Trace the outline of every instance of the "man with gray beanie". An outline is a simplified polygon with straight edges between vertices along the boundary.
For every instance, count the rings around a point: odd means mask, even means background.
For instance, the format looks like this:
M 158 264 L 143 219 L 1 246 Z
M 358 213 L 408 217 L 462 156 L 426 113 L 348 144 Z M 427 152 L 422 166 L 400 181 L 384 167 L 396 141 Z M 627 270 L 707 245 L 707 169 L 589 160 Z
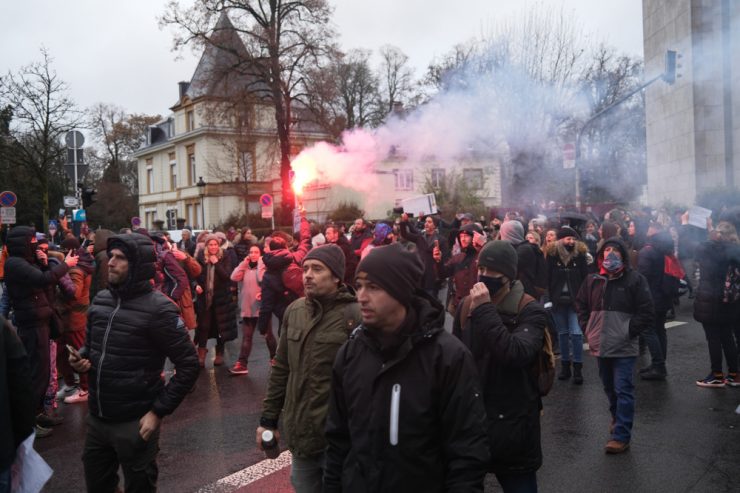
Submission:
M 339 349 L 360 320 L 359 308 L 353 292 L 344 285 L 345 259 L 342 249 L 334 244 L 325 244 L 309 251 L 302 262 L 305 297 L 294 301 L 285 311 L 274 365 L 270 374 L 267 391 L 256 439 L 258 447 L 262 448 L 262 434 L 269 429 L 277 436 L 278 421 L 282 413 L 284 430 L 287 434 L 287 447 L 292 453 L 291 483 L 297 492 L 321 492 L 325 462 L 324 451 L 326 447 L 324 429 L 328 408 L 331 366 Z
M 470 350 L 478 367 L 488 420 L 488 434 L 491 458 L 486 470 L 495 474 L 505 493 L 522 491 L 537 492 L 536 472 L 542 464 L 540 433 L 540 412 L 542 408 L 540 390 L 532 372 L 542 347 L 547 323 L 547 315 L 543 307 L 526 293 L 521 282 L 517 280 L 517 253 L 509 242 L 499 240 L 487 243 L 480 252 L 478 260 L 479 281 L 471 288 L 470 295 L 461 301 L 453 325 L 453 334 L 460 338 Z
M 355 283 L 363 321 L 339 351 L 332 372 L 332 391 L 326 429 L 328 443 L 324 481 L 324 492 L 355 491 L 482 491 L 488 452 L 483 405 L 473 360 L 463 345 L 443 329 L 445 310 L 436 299 L 419 288 L 424 268 L 418 256 L 397 243 L 372 249 L 358 265 Z

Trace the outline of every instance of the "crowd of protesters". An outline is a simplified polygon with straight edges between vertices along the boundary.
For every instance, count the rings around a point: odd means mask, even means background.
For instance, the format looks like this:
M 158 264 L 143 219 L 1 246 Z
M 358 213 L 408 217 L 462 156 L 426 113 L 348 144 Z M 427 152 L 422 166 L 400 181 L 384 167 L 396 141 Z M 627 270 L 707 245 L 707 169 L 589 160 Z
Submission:
M 533 369 L 551 341 L 560 360 L 556 379 L 582 385 L 584 348 L 594 354 L 611 414 L 606 453 L 622 453 L 629 448 L 635 409 L 633 371 L 640 360 L 639 378 L 648 382 L 667 379 L 668 341 L 665 325 L 685 291 L 693 302 L 695 319 L 703 325 L 709 350 L 709 374 L 696 380 L 699 387 L 737 387 L 740 293 L 740 215 L 724 210 L 700 225 L 687 213 L 614 209 L 600 217 L 554 211 L 549 214 L 504 213 L 478 222 L 471 213 L 459 213 L 449 222 L 436 215 L 402 215 L 394 220 L 314 223 L 301 218 L 300 230 L 292 235 L 276 229 L 259 238 L 249 228 L 193 233 L 185 228 L 176 242 L 167 231 L 129 230 L 63 231 L 52 239 L 28 226 L 17 226 L 7 231 L 0 262 L 3 365 L 9 365 L 0 391 L 24 394 L 3 402 L 0 487 L 8 477 L 14 449 L 31 431 L 44 438 L 64 420 L 57 403 L 77 404 L 105 394 L 100 382 L 91 383 L 88 373 L 105 354 L 95 356 L 96 323 L 108 338 L 102 313 L 116 315 L 116 300 L 138 300 L 125 315 L 146 325 L 152 306 L 177 315 L 178 322 L 156 321 L 173 340 L 156 339 L 157 351 L 141 357 L 155 367 L 169 357 L 183 374 L 165 386 L 163 372 L 148 387 L 152 402 L 136 407 L 147 437 L 155 436 L 160 418 L 172 412 L 195 382 L 188 370 L 191 352 L 200 368 L 224 366 L 224 345 L 242 336 L 238 358 L 227 369 L 233 375 L 247 375 L 255 331 L 264 338 L 272 366 L 256 443 L 266 449 L 268 437 L 277 437 L 280 418 L 293 456 L 292 482 L 297 491 L 481 490 L 485 473 L 494 473 L 505 491 L 537 491 L 536 472 L 542 462 L 539 422 L 544 392 Z M 93 448 L 85 450 L 88 488 L 103 487 Z M 92 416 L 89 440 L 103 448 L 102 435 L 121 431 Z M 129 463 L 123 473 L 143 483 L 156 483 L 156 467 L 140 477 Z M 452 335 L 444 329 L 446 314 L 452 317 Z M 211 361 L 206 343 L 216 340 Z M 189 349 L 181 345 L 187 334 L 193 343 Z

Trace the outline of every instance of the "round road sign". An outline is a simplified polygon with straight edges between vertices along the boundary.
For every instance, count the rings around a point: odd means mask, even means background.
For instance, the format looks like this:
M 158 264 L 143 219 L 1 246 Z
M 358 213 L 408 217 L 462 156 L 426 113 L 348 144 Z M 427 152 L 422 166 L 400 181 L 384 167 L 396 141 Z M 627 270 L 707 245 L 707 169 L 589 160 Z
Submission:
M 0 206 L 5 207 L 14 207 L 17 202 L 17 197 L 15 193 L 10 191 L 5 191 L 0 194 Z
M 69 131 L 65 136 L 65 142 L 68 148 L 82 148 L 84 143 L 84 137 L 82 133 L 78 131 L 74 130 L 75 131 Z
M 139 217 L 133 217 L 131 220 L 132 227 L 137 228 L 138 228 L 141 226 L 142 222 L 141 218 Z
M 273 203 L 273 199 L 271 195 L 269 194 L 265 194 L 261 195 L 260 200 L 261 205 L 265 207 L 269 207 Z

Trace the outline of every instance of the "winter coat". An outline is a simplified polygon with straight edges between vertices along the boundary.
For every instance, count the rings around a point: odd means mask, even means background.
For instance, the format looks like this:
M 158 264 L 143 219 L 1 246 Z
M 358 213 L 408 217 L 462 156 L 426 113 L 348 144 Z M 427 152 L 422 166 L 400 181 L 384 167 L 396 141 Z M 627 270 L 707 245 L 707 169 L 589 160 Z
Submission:
M 178 249 L 189 254 L 191 256 L 195 256 L 196 242 L 191 238 L 187 240 L 182 239 L 177 243 Z
M 217 263 L 213 266 L 214 272 L 214 282 L 211 309 L 215 309 L 217 327 L 217 331 L 223 341 L 230 341 L 236 339 L 238 335 L 236 321 L 236 305 L 232 298 L 230 273 L 231 275 L 230 261 L 225 255 L 221 255 Z M 209 264 L 202 255 L 197 259 L 201 266 L 201 272 L 198 278 L 198 285 L 204 290 L 198 297 L 196 304 L 197 319 L 199 330 L 210 332 L 212 328 L 208 325 L 211 321 L 208 311 L 207 302 L 207 277 Z
M 462 301 L 453 323 L 453 335 L 463 340 L 472 354 L 477 365 L 484 397 L 484 404 L 487 416 L 487 429 L 491 456 L 487 471 L 497 473 L 523 473 L 536 471 L 542 465 L 542 455 L 540 433 L 540 411 L 542 407 L 538 385 L 533 368 L 543 344 L 544 331 L 547 324 L 547 315 L 540 303 L 530 302 L 519 313 L 519 304 L 525 292 L 522 282 L 515 281 L 507 295 L 498 305 L 486 303 L 475 308 L 466 320 L 462 320 Z
M 548 288 L 549 299 L 555 305 L 572 306 L 581 286 L 588 274 L 588 267 L 587 258 L 588 248 L 583 242 L 577 241 L 573 255 L 568 265 L 564 265 L 558 252 L 559 241 L 550 244 L 546 249 Z
M 270 374 L 267 393 L 263 406 L 261 425 L 271 428 L 277 428 L 278 418 L 282 413 L 282 423 L 287 435 L 287 445 L 291 452 L 297 457 L 312 457 L 323 452 L 326 446 L 324 430 L 328 410 L 331 379 L 331 369 L 340 346 L 347 340 L 350 333 L 359 323 L 361 319 L 355 295 L 346 287 L 341 285 L 337 293 L 322 302 L 306 298 L 297 299 L 285 311 L 275 362 Z
M 678 232 L 678 240 L 677 244 L 678 256 L 680 260 L 695 258 L 697 249 L 702 242 L 706 240 L 707 234 L 706 230 L 703 230 L 692 225 L 684 224 L 679 227 Z
M 202 271 L 201 264 L 187 253 L 187 257 L 183 260 L 179 261 L 180 265 L 185 272 L 188 278 L 188 286 L 183 293 L 178 303 L 183 321 L 188 330 L 194 330 L 197 326 L 197 321 L 195 311 L 195 305 L 193 300 L 192 283 L 198 279 Z
M 31 237 L 35 234 L 32 228 L 24 226 L 17 226 L 9 232 L 7 240 L 8 251 L 10 256 L 7 260 L 5 266 L 5 281 L 16 323 L 19 327 L 28 328 L 47 325 L 53 314 L 53 301 L 49 299 L 48 290 L 53 288 L 68 271 L 68 265 L 63 262 L 55 266 L 40 266 L 36 263 L 35 250 L 31 243 Z
M 414 299 L 400 332 L 398 346 L 382 350 L 370 330 L 361 325 L 340 349 L 333 367 L 330 409 L 326 425 L 327 448 L 324 491 L 378 492 L 397 491 L 441 492 L 446 491 L 482 491 L 488 456 L 484 411 L 474 363 L 464 345 L 443 330 L 445 313 L 440 303 L 423 293 Z M 398 403 L 397 411 L 393 411 L 394 398 Z M 394 422 L 397 423 L 397 434 L 393 434 Z
M 400 224 L 400 233 L 402 237 L 416 244 L 418 254 L 424 265 L 424 274 L 422 279 L 421 288 L 427 290 L 437 289 L 439 285 L 437 270 L 437 263 L 433 257 L 433 252 L 435 241 L 438 241 L 442 256 L 441 263 L 446 263 L 450 256 L 450 253 L 447 242 L 436 230 L 433 235 L 429 235 L 425 232 L 421 233 L 408 221 L 402 221 Z
M 90 360 L 88 406 L 91 414 L 102 419 L 119 422 L 136 420 L 152 410 L 159 418 L 171 414 L 193 387 L 199 370 L 196 352 L 180 318 L 177 305 L 163 294 L 152 289 L 155 259 L 154 246 L 149 238 L 138 234 L 117 235 L 135 254 L 135 258 L 129 260 L 129 276 L 123 284 L 101 291 L 95 298 L 89 310 L 86 340 L 80 355 Z M 167 356 L 175 365 L 176 373 L 166 386 L 160 375 Z
M 33 432 L 35 421 L 34 417 L 35 405 L 33 401 L 31 375 L 29 364 L 23 345 L 14 331 L 4 318 L 0 317 L 0 377 L 0 432 L 0 471 L 5 471 L 10 467 L 15 458 L 17 447 Z
M 366 225 L 365 229 L 361 232 L 353 231 L 349 240 L 350 245 L 353 253 L 356 258 L 360 257 L 362 251 L 372 239 L 373 235 L 372 229 Z
M 661 231 L 648 238 L 647 243 L 638 253 L 638 270 L 646 279 L 650 288 L 651 295 L 656 313 L 664 313 L 672 307 L 673 297 L 667 293 L 664 288 L 665 264 L 665 256 L 674 254 L 674 243 L 670 233 L 666 231 Z
M 357 256 L 353 252 L 349 241 L 345 235 L 339 234 L 336 244 L 341 248 L 345 256 L 345 270 L 344 283 L 351 286 L 354 282 L 355 273 L 358 262 Z
M 739 310 L 737 303 L 726 303 L 722 301 L 728 269 L 731 265 L 740 267 L 740 246 L 734 243 L 712 240 L 699 245 L 695 253 L 695 258 L 699 266 L 700 275 L 699 283 L 695 294 L 694 309 L 694 319 L 703 324 L 718 325 L 736 324 Z
M 190 287 L 188 276 L 171 251 L 163 250 L 161 246 L 155 244 L 157 252 L 157 257 L 155 281 L 155 289 L 163 293 L 178 304 L 183 295 Z
M 618 277 L 611 279 L 599 272 L 589 275 L 579 291 L 575 306 L 580 324 L 584 330 L 591 352 L 596 356 L 606 358 L 635 357 L 639 355 L 638 335 L 651 328 L 654 322 L 654 309 L 648 282 L 642 274 L 631 269 L 626 245 L 619 239 L 619 248 L 622 254 L 624 269 Z M 597 254 L 597 258 L 603 257 L 604 244 Z
M 478 253 L 472 245 L 464 251 L 452 257 L 444 264 L 440 263 L 437 270 L 439 279 L 443 280 L 451 276 L 454 288 L 454 296 L 450 302 L 451 308 L 451 313 L 454 313 L 461 299 L 469 294 L 471 288 L 478 280 L 478 266 L 477 259 Z
M 70 269 L 68 274 L 72 281 L 74 288 L 74 292 L 73 296 L 64 300 L 63 323 L 65 330 L 77 332 L 86 330 L 87 321 L 87 313 L 90 302 L 90 290 L 94 269 L 94 261 L 92 256 L 84 249 L 80 249 L 78 253 L 79 257 L 77 266 Z
M 538 299 L 546 293 L 548 281 L 548 272 L 545 260 L 541 250 L 538 246 L 527 241 L 524 241 L 514 246 L 518 256 L 517 271 L 517 279 L 522 282 L 526 293 L 536 299 Z
M 107 242 L 110 237 L 114 235 L 112 231 L 105 229 L 95 231 L 95 243 L 93 253 L 95 261 L 95 271 L 90 291 L 91 301 L 100 290 L 107 289 L 108 283 L 108 267 Z
M 265 266 L 261 259 L 258 260 L 256 267 L 250 268 L 249 258 L 245 258 L 231 274 L 231 280 L 239 283 L 239 296 L 242 318 L 253 318 L 259 316 L 261 291 L 261 284 L 265 270 Z

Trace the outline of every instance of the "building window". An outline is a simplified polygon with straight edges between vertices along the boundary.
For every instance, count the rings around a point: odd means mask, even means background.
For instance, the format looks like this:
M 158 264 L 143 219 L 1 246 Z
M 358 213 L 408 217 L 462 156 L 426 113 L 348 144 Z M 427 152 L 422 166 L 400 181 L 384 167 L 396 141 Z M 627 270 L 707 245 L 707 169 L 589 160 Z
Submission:
M 195 123 L 194 112 L 195 111 L 191 110 L 186 112 L 186 131 L 191 131 L 195 129 Z
M 188 184 L 193 186 L 196 182 L 196 159 L 195 154 L 194 145 L 189 145 L 191 146 L 187 146 L 187 153 L 188 175 Z
M 167 128 L 168 138 L 172 138 L 174 135 L 174 119 L 170 118 L 167 123 Z
M 483 170 L 479 168 L 475 169 L 463 169 L 463 178 L 468 188 L 476 190 L 482 189 L 484 180 L 483 177 Z
M 200 203 L 195 203 L 194 208 L 194 218 L 193 222 L 196 226 L 193 227 L 196 229 L 204 229 L 204 225 L 202 223 L 201 225 L 202 211 L 202 204 Z
M 154 226 L 154 221 L 157 219 L 156 210 L 147 210 L 149 211 L 145 211 L 145 227 L 150 229 Z
M 431 170 L 431 186 L 434 188 L 440 188 L 444 186 L 445 174 L 445 169 L 440 168 L 436 168 Z
M 395 190 L 404 191 L 413 190 L 413 170 L 409 169 L 394 169 L 393 173 L 395 177 Z
M 166 229 L 171 230 L 175 230 L 177 227 L 177 220 L 176 222 L 178 212 L 176 206 L 168 206 L 168 209 L 166 211 Z
M 175 157 L 175 153 L 169 153 L 169 168 L 170 186 L 170 190 L 175 190 L 177 187 L 177 166 Z
M 154 193 L 154 175 L 152 162 L 151 158 L 146 160 L 146 189 L 148 194 Z

